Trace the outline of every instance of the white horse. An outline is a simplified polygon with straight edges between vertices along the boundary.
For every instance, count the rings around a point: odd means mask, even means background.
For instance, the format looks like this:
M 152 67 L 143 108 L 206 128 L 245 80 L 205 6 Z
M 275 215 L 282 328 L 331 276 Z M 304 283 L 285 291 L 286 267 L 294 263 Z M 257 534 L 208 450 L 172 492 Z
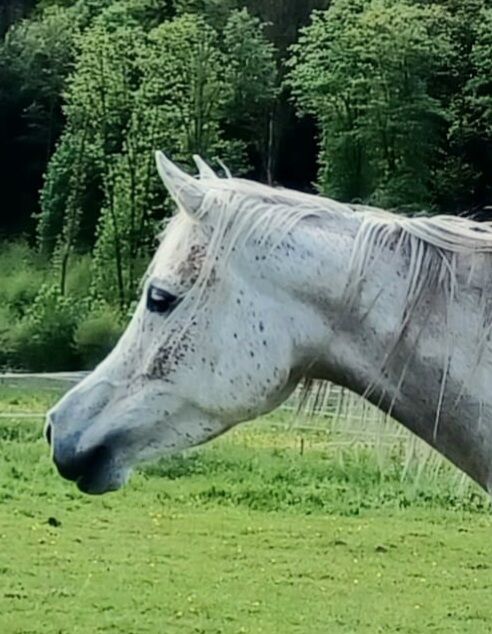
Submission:
M 455 217 L 409 218 L 231 178 L 220 179 L 197 157 L 200 179 L 190 177 L 159 153 L 157 169 L 180 210 L 165 229 L 159 248 L 146 277 L 142 297 L 131 322 L 115 349 L 89 376 L 67 394 L 48 414 L 47 433 L 59 473 L 89 493 L 101 493 L 122 487 L 135 463 L 192 447 L 216 437 L 237 424 L 273 410 L 287 398 L 302 379 L 332 381 L 362 394 L 417 434 L 488 490 L 492 491 L 492 226 Z

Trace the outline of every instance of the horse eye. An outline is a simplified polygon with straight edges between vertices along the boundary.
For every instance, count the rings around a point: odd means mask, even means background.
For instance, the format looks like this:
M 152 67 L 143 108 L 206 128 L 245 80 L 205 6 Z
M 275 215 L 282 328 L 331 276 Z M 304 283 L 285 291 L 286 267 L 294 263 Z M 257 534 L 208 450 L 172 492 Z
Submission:
M 148 289 L 147 298 L 147 309 L 151 312 L 160 313 L 160 314 L 168 312 L 176 306 L 179 301 L 178 297 L 164 290 L 152 285 L 150 285 Z

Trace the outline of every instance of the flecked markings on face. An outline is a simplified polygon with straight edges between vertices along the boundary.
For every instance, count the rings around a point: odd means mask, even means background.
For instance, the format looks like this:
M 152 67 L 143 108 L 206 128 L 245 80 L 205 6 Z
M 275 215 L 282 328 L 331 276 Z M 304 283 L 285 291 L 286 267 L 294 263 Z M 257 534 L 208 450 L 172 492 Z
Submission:
M 159 347 L 145 375 L 151 380 L 164 380 L 168 379 L 173 370 L 177 368 L 179 363 L 183 361 L 188 351 L 193 351 L 189 329 L 177 336 L 178 328 L 175 328 L 168 334 L 166 342 Z M 177 269 L 177 273 L 180 284 L 184 287 L 193 287 L 198 281 L 207 252 L 204 245 L 195 243 L 191 245 L 187 256 L 179 265 Z M 197 325 L 195 321 L 191 320 L 191 326 Z M 209 278 L 207 286 L 211 283 Z

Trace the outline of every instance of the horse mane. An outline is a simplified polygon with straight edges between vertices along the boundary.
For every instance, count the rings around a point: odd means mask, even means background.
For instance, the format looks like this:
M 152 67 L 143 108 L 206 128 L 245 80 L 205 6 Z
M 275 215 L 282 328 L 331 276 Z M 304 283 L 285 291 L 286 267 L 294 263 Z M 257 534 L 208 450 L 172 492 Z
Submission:
M 375 227 L 400 230 L 421 240 L 426 244 L 440 250 L 455 253 L 492 253 L 492 222 L 482 222 L 461 216 L 449 215 L 427 215 L 423 213 L 414 216 L 410 216 L 368 205 L 344 203 L 322 196 L 279 187 L 273 187 L 245 179 L 229 177 L 222 179 L 202 179 L 209 189 L 210 196 L 206 194 L 200 215 L 205 216 L 213 205 L 223 208 L 231 220 L 236 216 L 246 215 L 267 216 L 273 221 L 268 223 L 272 231 L 281 227 L 284 219 L 282 215 L 287 213 L 290 208 L 297 208 L 296 218 L 298 223 L 306 217 L 317 217 L 342 215 L 356 215 L 362 218 L 360 232 L 363 233 Z
M 390 248 L 396 254 L 404 251 L 408 262 L 406 278 L 402 279 L 406 298 L 399 329 L 379 371 L 380 378 L 391 364 L 405 335 L 408 323 L 426 293 L 438 293 L 445 296 L 445 321 L 459 289 L 458 277 L 459 257 L 468 255 L 467 274 L 470 281 L 476 269 L 477 257 L 492 253 L 492 223 L 482 223 L 462 217 L 443 215 L 410 217 L 364 205 L 345 204 L 323 197 L 280 188 L 275 188 L 247 180 L 229 177 L 224 179 L 202 178 L 201 183 L 205 185 L 205 192 L 200 209 L 191 219 L 182 207 L 164 234 L 164 238 L 175 228 L 182 237 L 192 222 L 203 222 L 209 230 L 210 239 L 202 268 L 187 301 L 182 302 L 172 317 L 172 321 L 186 310 L 188 315 L 176 341 L 182 337 L 196 312 L 206 302 L 206 288 L 211 276 L 218 266 L 225 266 L 232 252 L 241 249 L 251 238 L 269 254 L 300 224 L 308 219 L 340 219 L 349 217 L 357 219 L 358 225 L 352 256 L 349 265 L 349 282 L 345 292 L 345 305 L 348 311 L 353 307 L 375 261 Z M 443 331 L 446 339 L 443 349 L 443 376 L 433 435 L 437 433 L 454 342 Z M 311 413 L 323 407 L 324 382 L 306 381 L 300 405 L 311 402 Z M 492 329 L 487 300 L 482 297 L 481 312 L 485 332 L 477 333 L 477 352 L 474 373 L 481 363 L 481 351 Z M 377 382 L 369 386 L 363 396 L 368 397 L 376 387 Z M 398 395 L 394 393 L 388 413 L 390 415 Z M 400 384 L 401 388 L 407 368 L 403 368 Z

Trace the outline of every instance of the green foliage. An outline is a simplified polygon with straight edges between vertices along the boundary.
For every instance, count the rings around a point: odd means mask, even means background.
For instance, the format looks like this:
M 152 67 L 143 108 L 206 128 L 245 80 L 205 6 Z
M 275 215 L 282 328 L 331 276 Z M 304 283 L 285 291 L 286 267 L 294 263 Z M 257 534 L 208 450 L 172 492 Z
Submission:
M 56 270 L 46 257 L 31 248 L 24 242 L 1 243 L 0 254 L 0 269 L 2 273 L 2 284 L 0 288 L 0 368 L 18 368 L 32 370 L 77 368 L 82 357 L 76 349 L 74 338 L 75 329 L 88 310 L 91 284 L 91 261 L 89 256 L 73 255 L 66 273 L 66 297 L 62 297 L 57 282 Z
M 18 242 L 4 242 L 0 244 L 0 271 L 2 271 L 2 282 L 0 286 L 0 305 L 9 309 L 16 320 L 24 316 L 33 303 L 41 286 L 49 276 L 49 262 L 44 258 L 36 253 L 24 242 Z
M 49 164 L 40 198 L 41 212 L 37 219 L 37 234 L 39 247 L 45 255 L 51 254 L 57 246 L 71 249 L 76 241 L 79 246 L 86 248 L 92 244 L 97 218 L 96 207 L 100 202 L 100 176 L 97 158 L 97 148 L 88 141 L 88 126 L 84 124 L 80 127 L 66 130 L 59 142 L 56 150 Z
M 16 321 L 16 317 L 13 310 L 6 304 L 0 304 L 0 370 L 8 367 L 11 360 L 10 347 L 10 341 L 12 329 Z
M 2 123 L 0 130 L 0 165 L 2 177 L 2 194 L 4 199 L 10 200 L 12 210 L 18 209 L 17 214 L 5 214 L 1 222 L 8 227 L 23 228 L 28 223 L 30 214 L 36 207 L 36 199 L 43 171 L 60 135 L 64 123 L 61 108 L 66 79 L 72 68 L 76 53 L 77 26 L 66 11 L 55 6 L 42 14 L 15 24 L 6 35 L 5 41 L 0 43 L 0 116 Z
M 88 314 L 86 318 L 80 321 L 74 333 L 74 341 L 81 360 L 83 369 L 92 369 L 109 354 L 116 344 L 123 331 L 125 325 L 121 318 L 121 315 L 107 304 L 101 304 L 95 306 Z
M 92 285 L 92 264 L 90 256 L 73 254 L 66 272 L 65 296 L 62 296 L 57 277 L 57 271 L 47 259 L 23 242 L 2 243 L 0 251 L 0 268 L 2 272 L 2 284 L 0 288 L 0 368 L 21 368 L 27 370 L 59 370 L 65 368 L 80 369 L 81 363 L 86 367 L 91 367 L 110 351 L 122 330 L 123 321 L 118 311 L 106 305 L 89 301 Z
M 54 0 L 52 2 L 64 5 L 69 7 L 69 13 L 72 18 L 78 25 L 82 31 L 90 27 L 103 11 L 115 4 L 115 0 L 61 0 L 61 2 Z M 52 0 L 46 0 L 49 2 Z
M 185 165 L 196 152 L 213 163 L 220 157 L 238 174 L 249 173 L 263 180 L 310 187 L 315 176 L 310 154 L 314 141 L 299 139 L 315 119 L 318 130 L 318 189 L 338 198 L 368 202 L 405 211 L 416 209 L 455 211 L 467 206 L 490 204 L 492 164 L 491 6 L 488 0 L 271 0 L 39 0 L 31 14 L 29 0 L 17 0 L 8 21 L 13 24 L 0 44 L 0 179 L 10 210 L 1 218 L 3 233 L 34 232 L 34 214 L 40 257 L 36 261 L 25 251 L 19 267 L 8 267 L 0 294 L 5 304 L 0 315 L 3 360 L 15 361 L 7 324 L 21 318 L 11 341 L 34 327 L 29 311 L 44 283 L 58 289 L 59 298 L 48 302 L 65 322 L 70 320 L 64 303 L 84 301 L 92 310 L 101 301 L 123 315 L 135 299 L 140 277 L 150 257 L 159 223 L 172 210 L 156 174 L 152 153 L 160 148 Z M 110 322 L 106 317 L 93 326 L 96 338 Z M 306 122 L 296 124 L 289 99 Z M 75 354 L 73 339 L 66 349 Z M 286 75 L 285 91 L 278 86 Z
M 0 245 L 0 269 L 2 273 L 2 283 L 0 287 L 0 368 L 7 367 L 13 363 L 17 363 L 17 359 L 13 360 L 12 340 L 13 332 L 20 322 L 30 310 L 38 293 L 39 289 L 49 276 L 47 261 L 35 253 L 23 242 L 5 242 Z
M 25 16 L 31 10 L 32 10 L 37 0 L 3 0 L 0 6 L 0 37 L 2 37 L 11 25 Z
M 403 2 L 372 0 L 336 0 L 328 11 L 314 14 L 312 24 L 303 31 L 298 43 L 293 48 L 288 82 L 301 112 L 313 113 L 319 123 L 321 140 L 320 165 L 320 185 L 323 191 L 344 199 L 364 199 L 386 206 L 418 206 L 430 203 L 429 182 L 429 168 L 436 160 L 436 142 L 445 124 L 445 116 L 438 99 L 432 95 L 432 83 L 451 54 L 451 46 L 446 31 L 447 15 L 440 7 L 416 5 Z
M 22 21 L 7 33 L 4 45 L 4 53 L 11 64 L 21 83 L 21 90 L 36 100 L 31 107 L 35 110 L 43 109 L 49 111 L 52 102 L 59 103 L 65 84 L 66 77 L 71 70 L 76 50 L 75 43 L 77 30 L 69 13 L 61 9 L 53 7 L 42 14 L 38 19 Z
M 110 4 L 96 17 L 95 22 L 99 25 L 103 26 L 106 30 L 113 31 L 119 28 L 129 28 L 131 29 L 140 27 L 146 30 L 154 28 L 164 21 L 173 17 L 175 13 L 174 0 L 121 0 L 118 2 L 114 2 Z
M 65 111 L 68 126 L 87 131 L 88 140 L 99 148 L 99 161 L 103 162 L 108 160 L 108 156 L 121 150 L 125 129 L 131 117 L 133 101 L 133 93 L 138 84 L 138 75 L 137 56 L 143 44 L 143 33 L 138 29 L 128 29 L 122 28 L 110 33 L 101 26 L 95 26 L 85 32 L 81 40 L 81 50 L 65 96 Z
M 178 15 L 195 14 L 203 16 L 212 27 L 222 29 L 226 23 L 231 12 L 237 9 L 242 3 L 237 0 L 175 0 L 174 2 L 176 11 Z
M 159 143 L 167 141 L 178 155 L 189 162 L 191 152 L 208 156 L 220 139 L 220 121 L 224 106 L 231 98 L 231 89 L 225 78 L 226 57 L 220 52 L 217 32 L 199 15 L 185 15 L 172 21 L 164 23 L 150 33 L 148 54 L 142 62 L 144 77 L 140 93 L 150 112 L 154 111 L 161 129 Z
M 92 284 L 92 260 L 90 254 L 85 254 L 81 255 L 76 253 L 71 258 L 66 274 L 66 282 L 65 289 L 68 296 L 78 300 L 89 297 Z
M 17 323 L 11 330 L 9 334 L 10 354 L 14 364 L 24 369 L 29 369 L 35 371 L 55 371 L 61 368 L 72 369 L 78 369 L 79 359 L 75 349 L 73 337 L 77 323 L 86 310 L 85 301 L 76 302 L 62 295 L 57 285 L 46 285 L 42 286 L 24 319 Z
M 66 114 L 68 119 L 67 131 L 50 164 L 42 199 L 44 204 L 39 225 L 41 243 L 48 251 L 56 245 L 55 258 L 60 268 L 60 288 L 64 291 L 67 263 L 75 246 L 80 243 L 80 231 L 93 236 L 99 219 L 94 206 L 102 203 L 110 216 L 113 229 L 112 254 L 116 261 L 117 285 L 121 305 L 125 302 L 125 289 L 122 277 L 121 236 L 117 216 L 118 177 L 116 166 L 125 162 L 120 157 L 127 142 L 125 137 L 132 120 L 138 77 L 136 61 L 143 39 L 143 33 L 139 30 L 118 29 L 112 33 L 98 25 L 86 32 L 81 44 L 81 52 L 67 92 Z
M 162 191 L 153 163 L 153 150 L 163 146 L 176 157 L 198 153 L 207 154 L 220 142 L 219 115 L 228 88 L 222 78 L 223 62 L 216 44 L 216 33 L 198 17 L 188 15 L 166 23 L 152 30 L 147 39 L 138 38 L 138 43 L 132 47 L 125 42 L 120 53 L 109 58 L 119 64 L 126 58 L 134 83 L 128 90 L 130 79 L 111 71 L 116 94 L 126 96 L 124 114 L 117 119 L 110 119 L 105 112 L 114 113 L 117 108 L 102 108 L 96 117 L 103 132 L 99 138 L 119 138 L 118 143 L 102 144 L 100 150 L 104 195 L 94 252 L 94 290 L 96 295 L 110 301 L 116 298 L 122 309 L 134 300 L 136 287 L 141 271 L 139 264 L 148 254 L 155 232 L 155 222 L 149 212 L 159 207 Z M 126 31 L 115 31 L 116 47 L 130 35 Z
M 115 160 L 115 167 L 112 173 L 114 179 L 111 197 L 102 209 L 97 229 L 97 238 L 93 253 L 93 280 L 92 291 L 95 297 L 118 304 L 120 309 L 127 307 L 136 299 L 136 291 L 138 283 L 147 266 L 156 227 L 148 211 L 148 206 L 151 196 L 149 175 L 153 161 L 152 153 L 136 157 L 131 155 L 123 156 Z
M 463 21 L 463 13 L 459 13 L 456 19 L 460 27 L 459 35 L 465 41 L 462 47 L 464 53 L 461 63 L 465 71 L 461 77 L 465 80 L 462 91 L 454 96 L 451 105 L 452 124 L 450 135 L 455 162 L 462 169 L 455 182 L 454 188 L 459 187 L 458 193 L 462 199 L 468 192 L 473 192 L 476 199 L 489 201 L 492 194 L 492 187 L 489 176 L 492 171 L 492 84 L 491 80 L 492 66 L 492 41 L 491 37 L 492 17 L 492 8 L 485 8 L 486 2 L 474 2 L 476 11 L 467 21 Z M 467 32 L 464 25 L 468 26 Z
M 226 78 L 228 85 L 232 87 L 231 98 L 226 106 L 225 117 L 227 129 L 232 136 L 242 139 L 245 145 L 250 151 L 255 150 L 262 165 L 263 174 L 268 181 L 272 181 L 271 165 L 272 161 L 273 143 L 271 126 L 273 121 L 273 112 L 278 92 L 278 74 L 274 47 L 264 36 L 264 26 L 259 19 L 250 15 L 247 10 L 243 9 L 231 13 L 223 32 L 223 47 L 226 57 Z
M 228 105 L 228 116 L 242 116 L 251 120 L 262 114 L 266 107 L 270 106 L 277 93 L 275 51 L 273 45 L 269 43 L 264 34 L 264 26 L 259 19 L 250 15 L 246 9 L 231 13 L 223 32 L 223 49 L 227 57 L 227 80 L 233 87 L 232 97 Z
M 121 309 L 133 302 L 143 262 L 148 256 L 156 229 L 156 217 L 163 214 L 162 191 L 153 163 L 153 150 L 162 146 L 178 160 L 188 161 L 193 153 L 214 157 L 219 154 L 237 170 L 243 162 L 247 146 L 261 150 L 265 143 L 268 110 L 274 101 L 276 76 L 273 47 L 264 39 L 261 22 L 243 11 L 232 15 L 225 28 L 222 47 L 217 32 L 199 15 L 186 14 L 164 22 L 146 33 L 139 23 L 144 20 L 134 4 L 124 3 L 116 12 L 104 11 L 80 40 L 80 53 L 66 93 L 67 128 L 49 166 L 42 195 L 43 208 L 38 225 L 40 243 L 46 253 L 54 250 L 60 277 L 60 289 L 64 292 L 67 262 L 75 248 L 82 243 L 81 233 L 95 233 L 93 296 L 112 302 L 117 301 Z M 237 45 L 242 39 L 250 41 L 249 45 Z M 134 17 L 127 19 L 125 9 Z
M 466 95 L 470 110 L 475 112 L 475 116 L 470 116 L 474 124 L 489 139 L 492 134 L 492 96 L 491 92 L 492 74 L 492 37 L 491 33 L 492 19 L 492 9 L 482 11 L 480 23 L 477 27 L 477 37 L 472 49 L 470 58 L 475 72 L 466 84 Z M 470 126 L 472 121 L 468 121 Z

